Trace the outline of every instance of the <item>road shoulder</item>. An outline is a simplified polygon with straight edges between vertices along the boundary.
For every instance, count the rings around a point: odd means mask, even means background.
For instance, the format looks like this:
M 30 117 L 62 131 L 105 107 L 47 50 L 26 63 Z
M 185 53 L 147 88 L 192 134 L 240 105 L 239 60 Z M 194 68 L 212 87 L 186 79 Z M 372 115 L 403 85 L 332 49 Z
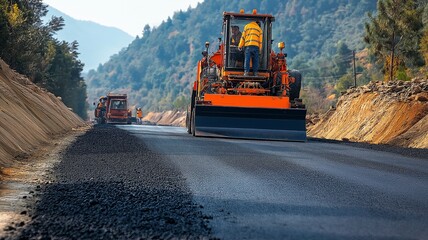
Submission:
M 32 216 L 29 215 L 29 209 L 33 208 L 39 197 L 40 184 L 48 184 L 53 181 L 52 169 L 57 163 L 61 161 L 61 154 L 80 136 L 86 133 L 92 126 L 84 126 L 73 130 L 64 134 L 57 136 L 47 144 L 41 147 L 30 156 L 22 156 L 10 167 L 2 168 L 0 191 L 0 237 L 8 236 L 26 225 L 30 221 Z

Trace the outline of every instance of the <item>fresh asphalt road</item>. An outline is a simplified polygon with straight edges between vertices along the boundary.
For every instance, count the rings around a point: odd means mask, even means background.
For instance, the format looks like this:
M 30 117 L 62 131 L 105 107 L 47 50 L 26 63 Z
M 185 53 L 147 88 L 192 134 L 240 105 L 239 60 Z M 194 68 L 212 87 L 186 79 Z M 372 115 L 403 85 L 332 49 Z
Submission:
M 428 239 L 428 156 L 424 155 L 414 158 L 394 153 L 356 147 L 351 144 L 341 144 L 316 141 L 300 142 L 261 141 L 215 138 L 191 137 L 184 128 L 136 125 L 118 126 L 130 132 L 160 155 L 172 162 L 183 175 L 193 195 L 195 202 L 203 206 L 203 213 L 212 217 L 210 221 L 214 236 L 223 239 Z

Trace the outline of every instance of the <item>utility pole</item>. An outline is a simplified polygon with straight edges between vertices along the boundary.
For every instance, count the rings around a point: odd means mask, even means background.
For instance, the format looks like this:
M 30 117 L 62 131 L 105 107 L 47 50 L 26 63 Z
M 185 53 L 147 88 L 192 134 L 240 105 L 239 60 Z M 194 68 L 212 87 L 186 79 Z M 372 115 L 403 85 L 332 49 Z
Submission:
M 353 52 L 353 69 L 354 81 L 354 85 L 355 89 L 357 87 L 356 78 L 357 73 L 356 72 L 356 60 L 355 56 L 356 54 L 354 49 Z

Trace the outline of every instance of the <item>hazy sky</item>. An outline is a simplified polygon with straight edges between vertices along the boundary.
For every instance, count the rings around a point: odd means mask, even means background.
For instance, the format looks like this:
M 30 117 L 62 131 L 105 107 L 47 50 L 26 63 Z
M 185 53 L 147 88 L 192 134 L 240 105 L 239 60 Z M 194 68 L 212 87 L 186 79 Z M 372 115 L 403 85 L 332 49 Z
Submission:
M 103 25 L 116 27 L 134 36 L 139 35 L 140 37 L 144 26 L 148 24 L 152 27 L 157 26 L 164 20 L 165 20 L 175 12 L 181 10 L 187 10 L 190 5 L 193 9 L 198 3 L 204 0 L 119 0 L 43 0 L 45 4 L 49 5 L 76 19 L 83 20 L 89 20 Z

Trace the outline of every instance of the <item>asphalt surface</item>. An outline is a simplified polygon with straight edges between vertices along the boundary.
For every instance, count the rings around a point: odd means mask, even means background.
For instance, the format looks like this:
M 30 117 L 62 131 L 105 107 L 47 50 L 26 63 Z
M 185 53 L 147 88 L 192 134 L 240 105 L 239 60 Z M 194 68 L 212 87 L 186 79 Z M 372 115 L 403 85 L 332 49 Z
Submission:
M 39 200 L 35 206 L 29 208 L 27 214 L 33 219 L 22 226 L 17 226 L 6 239 L 228 239 L 428 239 L 428 150 L 413 150 L 361 144 L 321 141 L 312 139 L 304 143 L 272 141 L 260 141 L 214 138 L 195 138 L 186 133 L 185 128 L 136 125 L 117 126 L 97 126 L 81 137 L 64 153 L 63 160 L 55 167 L 51 183 L 40 186 L 36 194 Z
M 145 144 L 126 132 L 113 126 L 96 126 L 71 145 L 64 154 L 62 161 L 53 169 L 54 173 L 51 183 L 39 186 L 34 194 L 39 198 L 34 208 L 30 208 L 26 214 L 30 215 L 32 220 L 28 224 L 20 223 L 10 227 L 9 235 L 4 239 L 174 239 L 210 239 L 210 229 L 207 224 L 209 217 L 202 214 L 201 207 L 195 204 L 182 176 L 169 162 L 155 152 L 149 150 Z
M 270 141 L 259 141 L 213 138 L 196 138 L 186 134 L 184 128 L 144 126 L 124 126 L 123 128 L 134 134 L 152 150 L 175 164 L 185 178 L 197 204 L 204 206 L 203 213 L 212 217 L 209 223 L 214 236 L 223 239 L 428 239 L 428 150 L 414 150 L 364 144 L 344 143 L 311 139 L 305 143 Z

